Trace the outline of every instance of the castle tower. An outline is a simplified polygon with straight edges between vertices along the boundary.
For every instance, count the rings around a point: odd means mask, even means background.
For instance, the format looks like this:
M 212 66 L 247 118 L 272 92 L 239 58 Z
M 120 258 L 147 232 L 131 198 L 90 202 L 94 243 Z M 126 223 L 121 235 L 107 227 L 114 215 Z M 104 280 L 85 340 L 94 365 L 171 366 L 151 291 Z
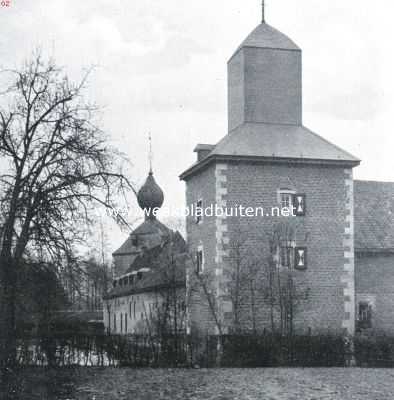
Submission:
M 301 125 L 302 121 L 302 97 L 301 78 L 302 70 L 301 66 L 302 58 L 301 51 L 293 41 L 277 30 L 265 23 L 260 23 L 242 43 L 228 62 L 228 121 L 230 134 L 239 126 L 246 123 L 257 123 Z
M 243 42 L 228 61 L 228 133 L 216 144 L 199 144 L 195 149 L 198 161 L 181 174 L 180 178 L 186 182 L 186 206 L 208 207 L 212 205 L 230 211 L 241 205 L 245 209 L 250 207 L 254 210 L 250 216 L 220 215 L 187 218 L 186 225 L 188 245 L 195 256 L 196 271 L 212 283 L 216 297 L 218 318 L 224 331 L 234 329 L 235 322 L 241 330 L 270 328 L 270 319 L 263 286 L 266 261 L 270 256 L 276 263 L 277 271 L 291 271 L 296 286 L 301 293 L 307 293 L 294 318 L 295 328 L 301 330 L 346 332 L 354 334 L 355 306 L 354 281 L 354 225 L 352 169 L 360 163 L 358 159 L 304 127 L 302 123 L 302 105 L 301 50 L 292 40 L 263 21 Z M 253 300 L 245 291 L 242 305 L 235 303 L 231 291 L 234 269 L 237 264 L 243 270 L 254 264 L 255 281 L 260 285 Z M 202 330 L 217 331 L 217 323 L 201 293 L 194 300 L 190 309 L 191 319 Z M 273 246 L 271 239 L 280 225 L 290 225 L 291 237 Z M 285 219 L 272 214 L 272 209 L 295 206 L 296 216 Z M 242 241 L 242 260 L 236 260 L 236 245 Z M 253 215 L 262 208 L 265 214 Z

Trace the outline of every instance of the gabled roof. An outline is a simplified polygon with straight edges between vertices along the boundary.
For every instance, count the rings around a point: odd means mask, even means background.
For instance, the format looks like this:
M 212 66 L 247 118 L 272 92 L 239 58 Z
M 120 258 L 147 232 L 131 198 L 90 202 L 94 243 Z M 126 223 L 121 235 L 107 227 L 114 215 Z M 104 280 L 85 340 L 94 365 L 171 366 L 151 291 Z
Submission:
M 149 249 L 145 249 L 134 261 L 124 276 L 132 275 L 134 278 L 132 284 L 118 285 L 110 290 L 106 298 L 122 297 L 128 295 L 164 289 L 168 289 L 169 285 L 174 285 L 177 287 L 185 287 L 186 283 L 186 264 L 188 259 L 186 243 L 178 231 L 173 233 L 161 244 Z M 137 274 L 139 272 L 143 273 Z
M 170 234 L 171 230 L 159 221 L 156 219 L 147 219 L 142 223 L 135 229 L 131 233 L 124 243 L 122 244 L 120 248 L 113 253 L 114 256 L 129 254 L 134 254 L 139 253 L 141 249 L 141 244 L 148 248 L 158 245 L 162 240 L 162 238 Z M 133 239 L 138 236 L 140 240 L 138 245 L 136 247 L 133 243 Z
M 181 254 L 186 253 L 186 243 L 182 236 L 181 236 L 179 232 L 175 232 L 170 235 L 164 242 L 154 248 L 148 249 L 136 258 L 126 273 L 140 270 L 142 268 L 150 268 L 151 270 L 158 269 L 163 262 L 163 256 L 166 250 L 168 252 L 170 251 L 175 254 Z M 171 249 L 168 247 L 171 246 Z
M 394 182 L 360 181 L 355 180 L 354 183 L 354 202 L 355 224 L 355 249 L 360 252 L 365 251 L 387 251 L 394 252 Z
M 201 161 L 195 164 L 187 170 L 181 175 L 181 179 L 184 179 L 195 172 L 215 158 L 220 159 L 228 158 L 243 159 L 252 159 L 256 161 L 284 162 L 282 161 L 307 162 L 334 163 L 352 166 L 358 165 L 360 160 L 306 128 L 299 125 L 289 125 L 258 123 L 245 123 L 232 131 L 221 140 L 207 156 Z

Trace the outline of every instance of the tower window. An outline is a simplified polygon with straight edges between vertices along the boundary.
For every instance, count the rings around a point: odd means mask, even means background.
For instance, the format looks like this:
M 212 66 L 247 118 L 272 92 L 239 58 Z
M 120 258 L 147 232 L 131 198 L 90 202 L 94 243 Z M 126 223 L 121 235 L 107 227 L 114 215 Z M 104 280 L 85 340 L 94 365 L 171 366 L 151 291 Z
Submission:
M 203 251 L 201 247 L 197 250 L 196 255 L 196 270 L 197 274 L 201 274 L 203 272 L 204 268 L 204 262 Z
M 306 212 L 306 198 L 305 194 L 295 194 L 293 196 L 294 214 L 297 216 L 305 216 Z
M 282 245 L 280 249 L 280 264 L 283 268 L 284 267 L 290 268 L 292 264 L 293 256 L 293 248 L 287 245 Z
M 307 248 L 305 247 L 296 247 L 295 250 L 295 259 L 294 268 L 300 270 L 306 270 L 307 268 Z
M 196 202 L 195 218 L 196 224 L 200 224 L 202 222 L 203 216 L 203 203 L 202 199 L 201 199 Z
M 297 193 L 293 190 L 289 189 L 278 189 L 278 203 L 280 203 L 281 208 L 288 208 L 290 211 L 290 216 L 296 216 L 298 217 L 306 215 L 306 194 Z
M 293 205 L 293 194 L 291 193 L 282 192 L 280 195 L 280 200 L 281 208 L 287 208 L 291 209 L 291 208 Z

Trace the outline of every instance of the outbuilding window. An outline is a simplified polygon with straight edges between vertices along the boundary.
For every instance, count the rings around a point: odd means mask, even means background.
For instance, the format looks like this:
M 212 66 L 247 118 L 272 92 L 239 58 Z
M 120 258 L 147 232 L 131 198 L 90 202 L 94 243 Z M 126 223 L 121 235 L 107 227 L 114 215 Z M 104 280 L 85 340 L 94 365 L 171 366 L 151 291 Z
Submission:
M 372 306 L 369 302 L 363 301 L 358 303 L 358 323 L 360 328 L 363 329 L 367 329 L 372 327 Z

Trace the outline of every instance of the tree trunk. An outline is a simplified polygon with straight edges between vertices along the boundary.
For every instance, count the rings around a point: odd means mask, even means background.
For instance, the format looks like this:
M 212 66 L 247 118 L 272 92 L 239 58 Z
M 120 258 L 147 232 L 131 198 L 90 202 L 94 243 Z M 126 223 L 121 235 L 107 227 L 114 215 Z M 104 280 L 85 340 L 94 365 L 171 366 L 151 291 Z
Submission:
M 13 265 L 12 257 L 8 256 L 2 256 L 0 259 L 0 370 L 3 372 L 6 368 L 15 366 L 16 360 L 16 327 L 15 314 L 16 292 L 16 271 Z
M 252 325 L 253 335 L 255 335 L 257 334 L 256 321 L 256 317 L 255 298 L 255 291 L 254 284 L 253 280 L 250 280 L 250 284 L 251 302 L 252 322 Z

